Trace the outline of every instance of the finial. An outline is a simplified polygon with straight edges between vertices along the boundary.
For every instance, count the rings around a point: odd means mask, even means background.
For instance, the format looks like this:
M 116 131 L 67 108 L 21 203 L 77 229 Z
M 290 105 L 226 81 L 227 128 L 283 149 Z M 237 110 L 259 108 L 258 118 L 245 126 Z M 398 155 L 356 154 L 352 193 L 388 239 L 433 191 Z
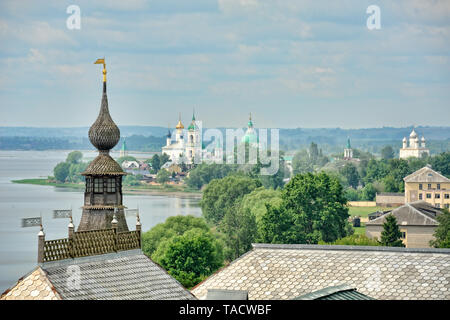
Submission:
M 95 63 L 94 61 L 94 64 L 103 64 L 103 82 L 106 82 L 106 72 L 107 74 L 106 67 L 105 58 L 101 58 L 103 59 L 97 59 Z
M 251 121 L 252 120 L 252 116 L 250 111 L 249 116 L 249 120 Z
M 137 211 L 136 220 L 136 226 L 141 226 L 140 218 L 139 213 L 139 211 Z
M 70 221 L 68 227 L 69 228 L 74 228 L 73 219 L 71 214 L 70 217 Z
M 38 236 L 45 236 L 44 229 L 42 223 L 40 225 L 40 230 L 38 234 Z

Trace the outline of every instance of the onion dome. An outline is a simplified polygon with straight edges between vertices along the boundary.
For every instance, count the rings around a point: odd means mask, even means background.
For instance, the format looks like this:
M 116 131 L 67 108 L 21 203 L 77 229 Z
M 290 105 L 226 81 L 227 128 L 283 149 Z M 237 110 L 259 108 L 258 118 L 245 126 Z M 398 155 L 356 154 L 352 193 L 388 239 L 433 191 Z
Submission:
M 176 126 L 176 129 L 184 129 L 184 126 L 181 121 L 181 113 L 179 116 L 179 120 Z
M 410 138 L 417 138 L 417 135 L 414 129 L 413 129 L 410 135 Z
M 424 136 L 422 136 L 421 141 L 424 142 L 425 142 L 425 140 Z
M 251 117 L 251 113 L 249 117 L 248 128 L 245 134 L 242 138 L 241 141 L 242 143 L 251 144 L 257 144 L 258 142 L 258 138 L 256 133 L 253 127 L 253 123 Z
M 350 139 L 348 136 L 346 148 L 349 149 L 351 149 Z
M 403 139 L 403 142 L 406 142 L 407 140 L 405 136 Z
M 108 151 L 118 144 L 120 137 L 120 131 L 119 129 L 112 119 L 109 113 L 107 97 L 106 92 L 106 82 L 103 82 L 103 93 L 101 105 L 100 112 L 96 120 L 89 130 L 89 138 L 92 144 L 100 151 Z
M 103 75 L 103 92 L 100 111 L 98 117 L 89 130 L 89 138 L 91 142 L 98 150 L 99 154 L 88 166 L 82 175 L 126 175 L 126 174 L 121 167 L 109 154 L 110 149 L 117 145 L 120 139 L 120 131 L 119 129 L 112 119 L 109 113 L 106 89 L 106 71 L 104 61 L 102 58 L 102 63 L 104 64 Z

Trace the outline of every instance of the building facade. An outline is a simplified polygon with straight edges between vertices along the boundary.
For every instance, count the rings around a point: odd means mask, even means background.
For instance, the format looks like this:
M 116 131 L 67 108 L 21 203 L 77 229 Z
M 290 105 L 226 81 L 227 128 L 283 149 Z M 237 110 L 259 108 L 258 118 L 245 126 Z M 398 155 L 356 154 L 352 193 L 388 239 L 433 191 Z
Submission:
M 405 184 L 405 202 L 412 202 L 422 200 L 438 208 L 450 208 L 450 179 L 437 172 L 432 170 L 431 166 L 428 165 L 407 176 L 403 179 Z
M 426 141 L 423 135 L 421 139 L 419 144 L 419 139 L 417 134 L 414 128 L 409 137 L 409 146 L 406 137 L 403 138 L 402 144 L 402 148 L 400 149 L 399 158 L 402 159 L 406 159 L 411 157 L 420 158 L 425 155 L 430 155 L 429 149 L 426 148 Z
M 380 240 L 383 229 L 383 225 L 388 215 L 392 215 L 396 218 L 402 237 L 403 244 L 408 248 L 429 248 L 430 246 L 429 242 L 434 239 L 434 233 L 439 223 L 436 219 L 442 212 L 438 209 L 424 201 L 417 201 L 412 203 L 408 203 L 391 211 L 387 212 L 372 220 L 369 220 L 366 224 L 366 236 L 370 238 L 375 238 Z
M 349 160 L 353 158 L 353 151 L 351 147 L 350 140 L 350 138 L 348 138 L 346 148 L 344 148 L 344 160 Z

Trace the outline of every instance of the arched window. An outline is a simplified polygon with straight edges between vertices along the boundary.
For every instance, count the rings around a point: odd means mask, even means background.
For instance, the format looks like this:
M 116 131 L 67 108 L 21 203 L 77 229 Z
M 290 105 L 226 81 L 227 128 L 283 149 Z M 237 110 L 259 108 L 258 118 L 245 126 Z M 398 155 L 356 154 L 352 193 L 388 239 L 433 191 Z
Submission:
M 190 142 L 192 143 L 194 140 L 193 135 L 190 135 Z

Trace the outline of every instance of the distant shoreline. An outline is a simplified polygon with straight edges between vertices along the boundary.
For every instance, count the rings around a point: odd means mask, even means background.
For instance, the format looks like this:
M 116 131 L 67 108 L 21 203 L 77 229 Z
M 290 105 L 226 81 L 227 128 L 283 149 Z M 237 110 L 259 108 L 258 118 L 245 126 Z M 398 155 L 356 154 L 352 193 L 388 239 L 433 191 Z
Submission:
M 174 196 L 196 198 L 202 198 L 202 192 L 194 190 L 186 189 L 181 188 L 183 187 L 169 185 L 157 186 L 151 185 L 153 186 L 141 186 L 123 187 L 123 193 L 131 195 L 159 195 Z M 85 184 L 69 183 L 63 183 L 51 182 L 46 179 L 23 179 L 19 180 L 11 180 L 12 183 L 37 185 L 59 187 L 64 188 L 68 188 L 81 190 L 85 188 Z

